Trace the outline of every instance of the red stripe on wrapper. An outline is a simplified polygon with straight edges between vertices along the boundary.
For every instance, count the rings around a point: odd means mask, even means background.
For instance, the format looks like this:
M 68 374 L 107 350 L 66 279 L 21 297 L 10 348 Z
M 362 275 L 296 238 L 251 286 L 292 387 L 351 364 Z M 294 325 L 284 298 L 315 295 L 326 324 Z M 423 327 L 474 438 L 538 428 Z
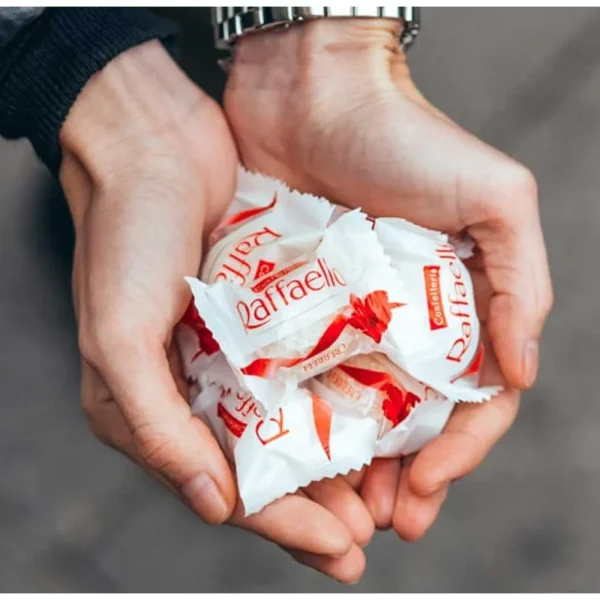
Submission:
M 179 322 L 185 325 L 191 329 L 197 337 L 199 349 L 190 360 L 194 361 L 203 354 L 210 356 L 219 350 L 219 346 L 202 318 L 199 314 L 193 298 L 192 298 L 183 316 Z
M 331 460 L 330 449 L 330 440 L 332 416 L 332 407 L 324 400 L 315 394 L 311 393 L 313 411 L 313 415 L 316 433 L 328 459 Z
M 270 379 L 274 378 L 277 372 L 281 368 L 288 368 L 296 366 L 322 352 L 334 344 L 341 335 L 348 324 L 348 318 L 343 314 L 339 314 L 326 330 L 310 353 L 303 357 L 297 358 L 263 358 L 257 359 L 242 369 L 242 374 L 255 376 Z
M 403 388 L 387 373 L 346 365 L 340 365 L 338 368 L 362 385 L 380 390 L 386 397 L 382 404 L 382 410 L 386 418 L 395 426 L 404 420 L 410 413 L 414 406 L 422 400 L 419 397 Z
M 485 355 L 485 351 L 483 343 L 480 342 L 479 347 L 473 358 L 471 362 L 465 369 L 465 370 L 451 380 L 451 384 L 461 379 L 464 379 L 471 376 L 479 375 L 482 367 Z
M 382 290 L 378 290 L 367 294 L 364 301 L 353 294 L 350 295 L 350 303 L 351 313 L 347 315 L 347 306 L 335 318 L 322 335 L 315 346 L 306 356 L 297 358 L 259 358 L 240 370 L 243 374 L 272 379 L 280 368 L 288 368 L 296 366 L 312 358 L 330 348 L 339 338 L 347 326 L 351 326 L 379 343 L 391 320 L 392 316 L 391 310 L 405 305 L 401 303 L 389 303 L 387 292 Z
M 223 421 L 228 430 L 236 437 L 239 439 L 244 432 L 247 425 L 233 416 L 224 406 L 220 401 L 217 407 L 217 414 Z
M 250 209 L 235 214 L 223 221 L 219 227 L 226 227 L 238 224 L 244 221 L 257 216 L 271 209 L 276 205 L 277 199 L 277 194 L 275 194 L 272 201 L 269 205 L 263 207 L 259 207 Z

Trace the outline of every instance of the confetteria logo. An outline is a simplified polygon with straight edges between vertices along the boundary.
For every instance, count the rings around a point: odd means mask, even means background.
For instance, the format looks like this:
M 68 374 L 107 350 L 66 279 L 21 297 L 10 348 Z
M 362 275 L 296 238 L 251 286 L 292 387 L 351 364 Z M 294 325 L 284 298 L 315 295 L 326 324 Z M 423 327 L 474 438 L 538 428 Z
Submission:
M 428 308 L 430 329 L 433 331 L 447 327 L 447 322 L 442 301 L 440 289 L 440 267 L 436 265 L 434 266 L 426 266 L 423 268 L 425 284 L 425 289 Z
M 325 259 L 319 258 L 316 262 L 315 267 L 306 271 L 302 276 L 288 280 L 284 276 L 261 291 L 259 296 L 250 302 L 239 301 L 236 308 L 245 330 L 255 330 L 269 323 L 273 315 L 278 313 L 280 309 L 293 303 L 302 300 L 310 295 L 325 289 L 346 286 L 346 282 L 339 271 L 334 268 L 329 268 Z

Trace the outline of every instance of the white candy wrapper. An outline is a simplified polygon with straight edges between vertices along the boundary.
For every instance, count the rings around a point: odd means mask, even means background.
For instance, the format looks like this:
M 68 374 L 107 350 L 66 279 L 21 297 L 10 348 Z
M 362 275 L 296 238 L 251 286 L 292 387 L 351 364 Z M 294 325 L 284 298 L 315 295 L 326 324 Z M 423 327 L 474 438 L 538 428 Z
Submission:
M 247 515 L 255 513 L 274 500 L 318 480 L 357 470 L 370 463 L 373 457 L 398 457 L 415 452 L 441 432 L 455 404 L 393 366 L 385 356 L 378 354 L 358 356 L 310 381 L 307 388 L 298 388 L 278 406 L 265 415 L 253 396 L 238 384 L 223 355 L 220 351 L 214 357 L 205 379 L 206 385 L 192 404 L 192 413 L 206 422 L 225 452 L 235 465 L 239 493 Z
M 406 290 L 392 268 L 366 216 L 358 210 L 343 215 L 327 228 L 317 248 L 308 254 L 295 256 L 290 266 L 283 266 L 281 275 L 275 280 L 251 288 L 238 286 L 226 280 L 220 280 L 209 286 L 195 279 L 188 279 L 197 307 L 234 370 L 237 380 L 269 411 L 302 382 L 356 355 L 375 351 L 398 313 L 405 309 Z
M 382 348 L 389 358 L 412 376 L 424 382 L 452 400 L 476 402 L 488 399 L 500 390 L 499 386 L 479 387 L 479 374 L 483 360 L 483 345 L 480 340 L 480 325 L 476 314 L 473 288 L 470 274 L 458 256 L 455 247 L 450 244 L 446 235 L 425 229 L 398 218 L 381 218 L 375 220 L 375 231 L 399 279 L 407 285 L 410 302 L 390 325 L 387 337 Z
M 293 266 L 295 258 L 313 251 L 321 240 L 335 207 L 326 200 L 291 190 L 281 182 L 240 169 L 235 197 L 220 225 L 210 237 L 211 248 L 203 265 L 201 279 L 208 283 L 225 280 L 240 286 L 265 288 L 267 282 L 283 275 L 286 268 Z
M 209 376 L 213 363 L 220 354 L 218 345 L 204 321 L 200 316 L 192 298 L 177 328 L 176 337 L 182 360 L 183 369 L 191 391 L 191 397 L 196 396 L 210 381 Z
M 371 461 L 377 437 L 377 423 L 372 419 L 335 412 L 328 403 L 307 389 L 299 388 L 293 392 L 293 397 L 263 416 L 251 394 L 239 386 L 230 371 L 229 381 L 214 381 L 203 390 L 192 404 L 192 412 L 207 423 L 222 447 L 235 464 L 239 494 L 247 515 L 257 512 L 267 504 L 286 494 L 291 493 L 313 481 L 359 469 Z M 213 372 L 219 378 L 228 370 L 220 353 Z
M 457 401 L 485 401 L 502 388 L 478 386 L 483 353 L 470 275 L 460 259 L 473 255 L 472 239 L 453 239 L 396 218 L 371 219 L 359 210 L 349 211 L 312 196 L 291 191 L 282 183 L 240 170 L 239 188 L 225 219 L 211 237 L 211 248 L 202 269 L 202 280 L 188 278 L 194 297 L 177 331 L 186 376 L 191 387 L 192 412 L 204 420 L 235 465 L 240 496 L 249 515 L 278 498 L 325 477 L 332 477 L 369 464 L 373 457 L 398 457 L 416 452 L 442 431 Z
M 441 432 L 454 408 L 454 403 L 423 383 L 411 377 L 392 363 L 383 354 L 375 353 L 355 357 L 309 382 L 309 388 L 332 405 L 334 412 L 342 412 L 352 415 L 358 415 L 375 420 L 378 424 L 378 435 L 373 451 L 375 457 L 398 457 L 416 452 Z
M 453 246 L 458 257 L 462 260 L 466 260 L 472 258 L 475 252 L 476 246 L 475 242 L 468 234 L 464 233 L 465 234 L 454 236 L 448 236 L 449 243 Z

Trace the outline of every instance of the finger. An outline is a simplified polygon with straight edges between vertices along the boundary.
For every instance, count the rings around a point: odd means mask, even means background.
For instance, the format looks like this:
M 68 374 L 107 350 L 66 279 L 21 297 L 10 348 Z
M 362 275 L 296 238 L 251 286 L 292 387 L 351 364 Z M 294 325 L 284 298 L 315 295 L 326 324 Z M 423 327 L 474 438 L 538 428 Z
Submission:
M 392 519 L 400 476 L 401 464 L 399 459 L 378 458 L 373 460 L 364 477 L 361 489 L 361 496 L 374 521 L 376 528 L 382 530 L 389 529 L 392 525 Z
M 355 490 L 357 490 L 361 487 L 364 476 L 366 472 L 366 468 L 364 467 L 359 470 L 352 470 L 347 473 L 344 477 L 345 481 Z
M 324 479 L 313 483 L 304 490 L 307 495 L 318 504 L 328 510 L 346 525 L 352 536 L 355 543 L 362 547 L 366 546 L 370 541 L 374 532 L 374 522 L 364 503 L 358 494 L 342 476 L 331 479 Z
M 518 411 L 519 401 L 519 392 L 512 390 L 508 390 L 481 404 L 459 404 L 455 409 L 446 427 L 440 436 L 432 441 L 421 450 L 408 470 L 408 477 L 411 493 L 417 496 L 427 497 L 440 491 L 451 482 L 464 476 L 477 467 L 490 450 L 511 426 Z
M 98 373 L 83 359 L 81 365 L 81 386 L 82 408 L 90 428 L 96 437 L 105 444 L 133 459 L 135 452 L 132 435 L 120 409 Z
M 353 544 L 352 535 L 346 526 L 335 516 L 326 509 L 313 501 L 301 495 L 287 495 L 268 505 L 258 513 L 244 517 L 241 501 L 230 520 L 231 524 L 253 532 L 271 541 L 290 549 L 321 555 L 342 556 L 349 552 Z
M 190 507 L 186 500 L 176 488 L 163 476 L 158 472 L 147 468 L 137 451 L 131 432 L 116 401 L 111 396 L 99 375 L 86 363 L 82 360 L 82 389 L 83 407 L 91 430 L 100 441 L 122 454 L 144 470 L 180 500 Z
M 494 292 L 489 305 L 488 328 L 501 368 L 509 384 L 520 389 L 527 389 L 535 383 L 539 359 L 539 340 L 544 323 L 552 306 L 552 290 L 545 246 L 538 213 L 535 180 L 529 175 L 521 175 L 522 182 L 509 185 L 510 195 L 503 193 L 495 200 L 497 214 L 493 214 L 490 220 L 467 228 L 481 249 L 486 273 Z
M 126 340 L 120 338 L 104 348 L 96 365 L 117 403 L 132 434 L 137 455 L 147 468 L 156 472 L 165 478 L 184 496 L 191 507 L 208 523 L 220 523 L 227 519 L 235 506 L 235 486 L 230 468 L 217 443 L 204 423 L 192 416 L 188 404 L 179 392 L 171 372 L 164 348 L 159 344 L 144 339 Z
M 409 481 L 409 472 L 412 464 L 402 470 L 393 515 L 393 526 L 395 531 L 404 541 L 415 542 L 425 535 L 434 522 L 446 497 L 448 486 L 444 486 L 428 496 L 418 496 L 412 491 Z
M 349 584 L 354 584 L 358 582 L 364 572 L 366 564 L 366 559 L 364 553 L 357 544 L 353 544 L 348 553 L 341 557 L 321 556 L 301 551 L 288 551 L 291 556 L 300 563 L 318 571 L 342 583 Z

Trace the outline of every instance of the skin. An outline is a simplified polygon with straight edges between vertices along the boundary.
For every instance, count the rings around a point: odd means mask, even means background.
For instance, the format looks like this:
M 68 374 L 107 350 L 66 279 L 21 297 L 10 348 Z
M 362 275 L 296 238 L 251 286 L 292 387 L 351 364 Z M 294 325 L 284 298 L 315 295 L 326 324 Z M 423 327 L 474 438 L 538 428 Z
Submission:
M 421 225 L 453 234 L 466 231 L 475 239 L 479 251 L 468 263 L 475 286 L 477 308 L 488 349 L 482 383 L 502 383 L 506 390 L 483 405 L 458 405 L 443 433 L 418 453 L 402 461 L 377 459 L 367 470 L 360 485 L 361 495 L 378 529 L 394 528 L 402 540 L 413 541 L 420 539 L 436 519 L 451 482 L 471 472 L 511 425 L 518 411 L 519 391 L 534 385 L 538 366 L 538 340 L 552 304 L 552 290 L 538 210 L 536 181 L 528 169 L 469 134 L 430 104 L 413 84 L 404 55 L 398 48 L 399 23 L 389 19 L 318 20 L 282 31 L 249 35 L 239 42 L 223 103 L 245 167 L 281 178 L 295 188 L 380 216 L 400 216 Z M 365 559 L 357 553 L 337 560 L 300 556 L 299 561 L 333 575 L 340 564 L 359 576 Z
M 466 133 L 428 103 L 413 85 L 402 53 L 397 50 L 398 25 L 391 20 L 319 20 L 278 32 L 255 34 L 241 40 L 225 94 L 225 113 L 187 79 L 156 41 L 124 53 L 89 81 L 67 118 L 61 136 L 64 157 L 60 175 L 75 224 L 76 242 L 73 288 L 82 358 L 82 401 L 91 429 L 101 440 L 132 458 L 207 522 L 237 525 L 273 541 L 301 562 L 345 583 L 359 580 L 366 562 L 362 549 L 376 528 L 394 527 L 402 538 L 416 541 L 434 521 L 451 482 L 472 470 L 510 425 L 517 412 L 520 390 L 533 384 L 537 367 L 537 340 L 553 299 L 538 214 L 535 181 L 527 169 Z M 190 298 L 182 277 L 197 274 L 202 256 L 202 239 L 214 227 L 233 194 L 238 153 L 246 166 L 284 179 L 292 186 L 350 206 L 362 206 L 374 215 L 399 215 L 426 226 L 452 233 L 467 229 L 481 250 L 470 266 L 476 284 L 478 309 L 491 343 L 485 379 L 504 382 L 508 390 L 480 406 L 459 405 L 442 436 L 407 461 L 377 460 L 365 472 L 316 483 L 278 501 L 251 518 L 243 518 L 231 469 L 206 427 L 190 414 L 179 360 L 171 335 Z
M 66 120 L 61 133 L 63 160 L 60 177 L 72 215 L 76 233 L 73 291 L 82 360 L 82 406 L 92 430 L 100 440 L 128 456 L 169 489 L 208 524 L 226 523 L 244 528 L 274 542 L 296 557 L 340 557 L 330 575 L 346 582 L 356 578 L 354 557 L 375 531 L 372 517 L 353 487 L 341 478 L 316 484 L 295 495 L 282 498 L 258 514 L 245 519 L 231 468 L 205 424 L 191 415 L 179 355 L 173 343 L 173 330 L 191 298 L 182 277 L 198 273 L 202 256 L 202 239 L 214 227 L 233 194 L 238 158 L 228 125 L 220 108 L 189 81 L 159 44 L 153 41 L 122 54 L 88 82 Z M 344 560 L 351 562 L 352 569 L 344 568 Z

